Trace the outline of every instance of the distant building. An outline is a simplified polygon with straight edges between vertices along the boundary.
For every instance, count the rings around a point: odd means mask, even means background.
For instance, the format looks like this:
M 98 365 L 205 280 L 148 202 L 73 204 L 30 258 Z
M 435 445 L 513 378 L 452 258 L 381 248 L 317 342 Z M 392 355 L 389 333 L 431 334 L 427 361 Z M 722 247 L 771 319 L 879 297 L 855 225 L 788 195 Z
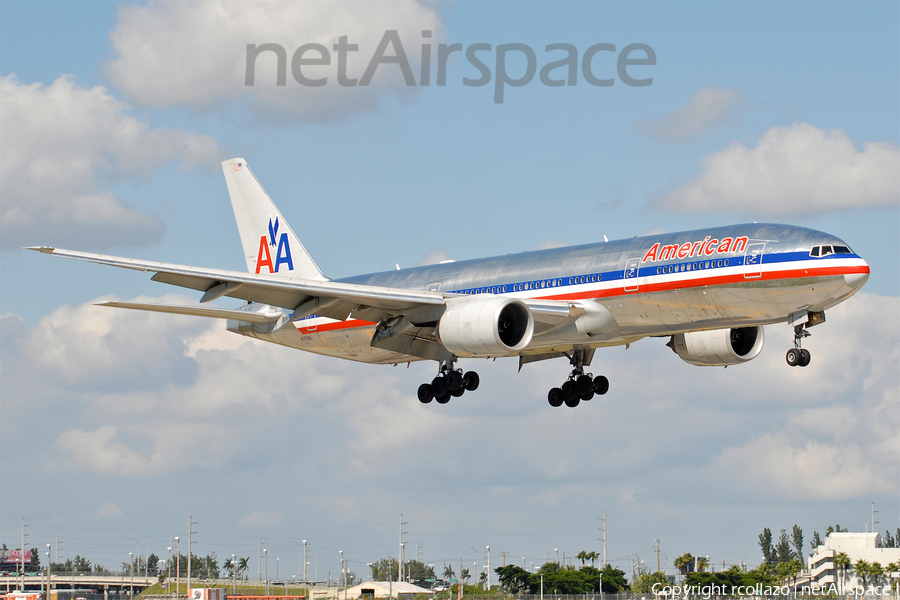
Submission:
M 370 581 L 346 589 L 346 598 L 349 600 L 355 600 L 358 598 L 367 598 L 371 599 L 382 598 L 388 598 L 411 599 L 417 594 L 432 594 L 430 589 L 424 588 L 405 582 L 397 582 Z M 342 592 L 339 597 L 341 600 L 345 597 Z
M 846 587 L 862 585 L 862 581 L 853 570 L 853 566 L 858 560 L 862 559 L 870 563 L 877 562 L 884 568 L 891 563 L 900 563 L 900 548 L 885 548 L 882 543 L 882 539 L 878 533 L 868 533 L 834 532 L 827 535 L 823 544 L 817 547 L 812 556 L 808 558 L 808 570 L 811 584 L 827 586 L 833 584 Z M 851 564 L 846 571 L 842 582 L 840 569 L 833 564 L 835 555 L 842 552 L 847 555 Z M 882 584 L 889 580 L 887 573 Z M 868 585 L 877 582 L 867 581 Z

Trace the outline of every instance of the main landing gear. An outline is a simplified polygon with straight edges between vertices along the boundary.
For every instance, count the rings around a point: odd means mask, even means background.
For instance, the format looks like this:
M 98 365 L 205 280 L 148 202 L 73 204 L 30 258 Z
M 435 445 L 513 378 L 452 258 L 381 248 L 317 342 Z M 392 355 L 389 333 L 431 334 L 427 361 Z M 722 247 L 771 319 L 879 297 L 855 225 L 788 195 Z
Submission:
M 811 356 L 809 351 L 801 348 L 801 339 L 811 335 L 804 324 L 794 326 L 794 348 L 789 349 L 786 354 L 786 361 L 788 365 L 792 367 L 796 366 L 805 367 L 810 363 Z
M 417 394 L 419 401 L 424 404 L 430 403 L 434 399 L 440 404 L 446 404 L 453 397 L 461 397 L 465 391 L 474 391 L 479 387 L 480 379 L 475 371 L 464 372 L 460 369 L 453 369 L 453 361 L 444 361 L 441 366 L 438 374 L 430 383 L 424 383 L 419 386 Z
M 578 406 L 581 401 L 590 401 L 595 394 L 600 395 L 606 394 L 610 386 L 607 378 L 601 375 L 594 377 L 590 374 L 585 374 L 583 369 L 584 365 L 584 350 L 575 350 L 571 356 L 567 355 L 574 368 L 564 383 L 559 387 L 552 388 L 548 393 L 548 401 L 551 406 L 558 407 L 564 404 L 571 408 Z

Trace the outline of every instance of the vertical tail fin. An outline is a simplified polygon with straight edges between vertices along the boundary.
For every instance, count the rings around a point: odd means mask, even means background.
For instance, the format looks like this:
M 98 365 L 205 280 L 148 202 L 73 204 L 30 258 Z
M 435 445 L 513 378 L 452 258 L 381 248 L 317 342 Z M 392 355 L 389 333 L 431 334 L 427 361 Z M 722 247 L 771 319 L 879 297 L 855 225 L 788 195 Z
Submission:
M 242 158 L 234 158 L 222 162 L 223 170 L 249 272 L 320 281 L 327 280 L 285 219 Z

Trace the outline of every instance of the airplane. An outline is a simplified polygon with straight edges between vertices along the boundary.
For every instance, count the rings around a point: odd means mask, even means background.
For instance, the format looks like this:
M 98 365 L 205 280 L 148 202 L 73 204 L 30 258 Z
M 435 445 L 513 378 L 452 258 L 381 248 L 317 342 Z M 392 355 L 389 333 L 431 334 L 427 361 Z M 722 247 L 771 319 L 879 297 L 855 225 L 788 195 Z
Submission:
M 574 407 L 609 390 L 608 377 L 586 373 L 598 348 L 629 345 L 645 337 L 669 338 L 667 344 L 682 360 L 697 366 L 726 366 L 744 363 L 760 355 L 764 341 L 763 325 L 786 323 L 792 328 L 794 342 L 785 355 L 789 366 L 807 367 L 812 357 L 801 341 L 810 335 L 808 328 L 825 322 L 825 311 L 855 294 L 869 278 L 869 265 L 843 241 L 829 234 L 797 226 L 755 223 L 712 228 L 415 267 L 332 280 L 326 278 L 242 157 L 221 163 L 247 263 L 248 273 L 178 265 L 38 246 L 27 249 L 62 257 L 153 273 L 152 280 L 202 292 L 198 306 L 184 306 L 102 301 L 102 306 L 225 319 L 229 332 L 323 355 L 376 364 L 395 364 L 431 359 L 439 364 L 436 377 L 417 388 L 420 402 L 444 404 L 480 386 L 479 374 L 456 367 L 459 359 L 517 357 L 519 365 L 565 357 L 573 368 L 564 382 L 548 391 L 549 405 Z M 223 296 L 246 301 L 238 309 L 203 306 Z

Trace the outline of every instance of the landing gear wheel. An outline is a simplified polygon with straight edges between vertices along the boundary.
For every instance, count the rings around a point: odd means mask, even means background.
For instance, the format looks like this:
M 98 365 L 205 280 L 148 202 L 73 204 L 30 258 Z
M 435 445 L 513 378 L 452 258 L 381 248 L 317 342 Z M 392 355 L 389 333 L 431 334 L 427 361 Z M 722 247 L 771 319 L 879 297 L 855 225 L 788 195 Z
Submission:
M 584 396 L 589 392 L 593 392 L 593 382 L 590 376 L 586 375 L 579 375 L 575 381 L 576 385 L 576 389 L 579 396 Z
M 578 397 L 578 395 L 574 381 L 568 380 L 562 384 L 561 388 L 563 399 L 567 404 L 572 399 Z
M 420 402 L 424 404 L 430 403 L 434 398 L 434 394 L 432 390 L 432 386 L 428 383 L 424 383 L 419 386 L 417 394 Z
M 792 348 L 787 351 L 786 356 L 786 361 L 788 365 L 792 367 L 796 366 L 801 363 L 802 358 L 802 354 L 800 349 L 796 348 Z
M 548 401 L 551 406 L 555 408 L 560 407 L 563 403 L 562 389 L 555 387 L 548 392 Z
M 465 383 L 465 389 L 468 391 L 474 391 L 478 388 L 480 381 L 479 375 L 475 371 L 470 371 L 465 373 L 464 377 Z
M 432 381 L 431 385 L 434 395 L 436 398 L 440 396 L 448 395 L 449 392 L 445 378 L 441 376 L 436 376 Z
M 800 367 L 805 367 L 809 364 L 811 359 L 811 355 L 809 351 L 805 349 L 801 349 L 801 359 L 799 363 L 798 363 Z
M 583 401 L 590 401 L 594 396 L 595 395 L 593 390 L 591 390 L 586 393 L 581 395 L 580 398 Z
M 458 390 L 450 392 L 450 395 L 454 397 L 462 397 L 465 392 L 466 391 L 464 387 L 460 387 Z
M 599 395 L 603 395 L 607 393 L 609 388 L 609 382 L 607 377 L 601 375 L 594 378 L 593 383 L 594 392 Z
M 446 383 L 446 387 L 451 393 L 459 390 L 463 387 L 464 381 L 462 373 L 452 370 L 447 372 L 444 378 Z
M 576 396 L 574 397 L 565 399 L 565 403 L 567 407 L 573 408 L 578 406 L 580 402 L 580 397 Z
M 446 392 L 442 395 L 437 396 L 436 394 L 435 399 L 438 404 L 445 404 L 449 402 L 450 398 L 451 397 L 449 392 L 445 391 Z

